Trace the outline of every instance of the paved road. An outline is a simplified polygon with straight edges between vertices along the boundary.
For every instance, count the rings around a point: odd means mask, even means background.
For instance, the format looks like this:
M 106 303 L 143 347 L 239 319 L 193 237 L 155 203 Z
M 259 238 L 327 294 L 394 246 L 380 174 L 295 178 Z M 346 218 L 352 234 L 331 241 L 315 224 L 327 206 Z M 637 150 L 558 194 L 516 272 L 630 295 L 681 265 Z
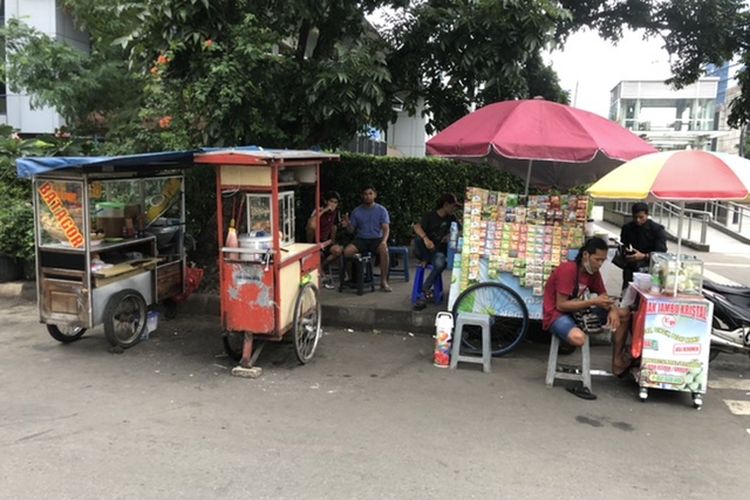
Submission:
M 431 366 L 432 338 L 407 334 L 331 331 L 322 339 L 319 354 L 309 366 L 296 366 L 289 345 L 273 345 L 260 357 L 265 373 L 258 381 L 230 377 L 230 361 L 222 355 L 215 321 L 190 318 L 163 323 L 151 339 L 122 354 L 109 353 L 102 333 L 95 330 L 73 345 L 58 345 L 35 322 L 31 304 L 0 298 L 0 486 L 0 499 L 40 498 L 488 498 L 746 498 L 750 482 L 744 466 L 748 458 L 750 416 L 731 413 L 726 399 L 739 414 L 750 399 L 750 359 L 728 356 L 712 367 L 712 383 L 726 388 L 709 391 L 703 411 L 692 410 L 687 394 L 653 391 L 647 404 L 638 403 L 633 383 L 610 378 L 595 379 L 596 402 L 581 401 L 558 387 L 548 391 L 543 385 L 546 347 L 526 344 L 511 357 L 494 361 L 491 375 L 469 367 L 452 372 Z M 594 366 L 607 367 L 607 348 L 594 348 Z

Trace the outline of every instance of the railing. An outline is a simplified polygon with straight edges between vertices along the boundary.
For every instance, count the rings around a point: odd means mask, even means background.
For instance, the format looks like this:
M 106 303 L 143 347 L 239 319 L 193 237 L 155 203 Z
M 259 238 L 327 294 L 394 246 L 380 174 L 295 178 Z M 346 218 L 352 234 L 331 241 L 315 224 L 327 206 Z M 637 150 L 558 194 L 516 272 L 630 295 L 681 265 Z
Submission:
M 707 244 L 707 235 L 709 224 L 714 216 L 709 210 L 683 209 L 674 203 L 666 202 L 657 202 L 652 204 L 650 212 L 651 218 L 655 221 L 663 225 L 667 231 L 676 236 L 680 218 L 682 217 L 683 221 L 682 236 L 683 240 L 691 241 L 705 245 Z M 632 203 L 628 202 L 614 202 L 614 210 L 619 213 L 626 215 L 631 215 L 631 209 Z M 693 233 L 699 233 L 699 240 L 693 240 Z
M 713 201 L 705 203 L 704 209 L 711 213 L 715 224 L 724 227 L 730 231 L 745 236 L 750 236 L 750 206 L 730 201 Z

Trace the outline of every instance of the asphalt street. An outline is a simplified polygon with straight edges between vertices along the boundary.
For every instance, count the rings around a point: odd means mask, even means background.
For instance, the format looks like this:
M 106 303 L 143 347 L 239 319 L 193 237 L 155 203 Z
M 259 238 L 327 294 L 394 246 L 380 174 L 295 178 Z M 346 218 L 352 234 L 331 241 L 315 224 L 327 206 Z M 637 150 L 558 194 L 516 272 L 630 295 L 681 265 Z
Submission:
M 432 338 L 405 333 L 327 330 L 315 359 L 305 367 L 296 364 L 290 344 L 271 344 L 259 359 L 265 373 L 257 380 L 233 378 L 229 373 L 232 363 L 223 355 L 216 318 L 183 318 L 163 323 L 150 339 L 121 354 L 110 352 L 101 330 L 94 330 L 72 345 L 59 344 L 36 322 L 34 304 L 17 299 L 0 299 L 0 499 L 190 498 L 708 498 L 746 498 L 750 483 L 745 467 L 750 446 L 750 399 L 750 358 L 722 356 L 711 367 L 711 386 L 702 411 L 693 410 L 688 393 L 652 391 L 647 403 L 639 403 L 634 382 L 610 378 L 594 378 L 595 402 L 580 400 L 559 387 L 544 387 L 547 346 L 527 343 L 507 358 L 495 359 L 489 375 L 470 365 L 451 371 L 431 366 Z M 608 367 L 607 347 L 594 347 L 594 367 Z

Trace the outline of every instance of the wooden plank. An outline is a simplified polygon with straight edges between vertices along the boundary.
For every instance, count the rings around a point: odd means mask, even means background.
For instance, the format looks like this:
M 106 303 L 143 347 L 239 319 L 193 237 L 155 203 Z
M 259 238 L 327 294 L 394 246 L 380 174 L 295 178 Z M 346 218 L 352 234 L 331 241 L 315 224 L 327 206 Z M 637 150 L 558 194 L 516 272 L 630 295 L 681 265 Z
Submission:
M 123 274 L 128 273 L 134 270 L 138 270 L 153 267 L 163 259 L 158 258 L 147 258 L 138 260 L 125 262 L 106 268 L 94 272 L 94 276 L 98 278 L 108 278 Z

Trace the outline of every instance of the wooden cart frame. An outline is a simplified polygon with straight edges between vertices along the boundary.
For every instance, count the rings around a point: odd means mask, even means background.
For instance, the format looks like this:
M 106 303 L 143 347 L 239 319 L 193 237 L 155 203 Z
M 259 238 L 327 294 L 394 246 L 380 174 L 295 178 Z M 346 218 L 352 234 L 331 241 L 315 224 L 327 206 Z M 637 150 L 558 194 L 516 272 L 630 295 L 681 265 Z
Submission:
M 255 148 L 239 148 L 196 155 L 195 163 L 216 166 L 217 229 L 219 250 L 218 265 L 220 279 L 221 319 L 227 353 L 240 361 L 240 367 L 250 369 L 262 350 L 264 343 L 254 348 L 254 339 L 280 341 L 288 331 L 293 331 L 296 356 L 301 363 L 307 363 L 313 356 L 320 336 L 321 310 L 319 297 L 320 235 L 317 227 L 315 243 L 295 243 L 285 247 L 280 240 L 281 223 L 278 212 L 272 216 L 272 245 L 260 259 L 247 260 L 249 252 L 258 257 L 258 251 L 224 246 L 227 219 L 223 198 L 225 193 L 270 195 L 270 207 L 278 207 L 282 189 L 302 184 L 314 185 L 315 208 L 320 206 L 320 166 L 323 161 L 338 159 L 337 155 L 310 151 L 262 150 Z M 285 170 L 294 174 L 294 181 L 280 182 L 280 173 Z M 234 342 L 241 339 L 241 348 L 233 347 Z

